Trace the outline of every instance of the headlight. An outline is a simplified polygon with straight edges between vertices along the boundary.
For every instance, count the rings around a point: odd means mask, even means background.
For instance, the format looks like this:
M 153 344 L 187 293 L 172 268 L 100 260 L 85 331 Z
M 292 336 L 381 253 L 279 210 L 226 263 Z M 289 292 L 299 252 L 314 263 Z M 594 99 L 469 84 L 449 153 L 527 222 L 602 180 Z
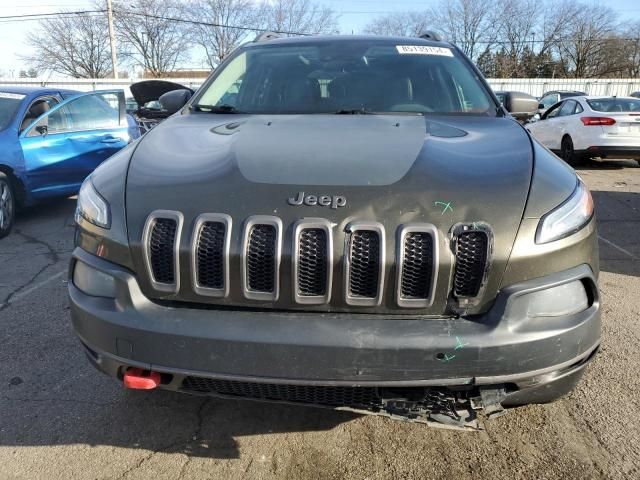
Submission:
M 110 229 L 110 211 L 108 203 L 100 196 L 93 185 L 90 177 L 83 182 L 78 197 L 76 212 L 76 222 L 81 218 L 95 225 L 106 229 Z
M 593 201 L 590 193 L 585 184 L 580 179 L 576 188 L 570 197 L 562 204 L 555 209 L 545 215 L 541 220 L 538 227 L 536 237 L 536 243 L 542 244 L 561 239 L 575 233 L 584 227 L 591 219 L 593 215 L 594 209 Z

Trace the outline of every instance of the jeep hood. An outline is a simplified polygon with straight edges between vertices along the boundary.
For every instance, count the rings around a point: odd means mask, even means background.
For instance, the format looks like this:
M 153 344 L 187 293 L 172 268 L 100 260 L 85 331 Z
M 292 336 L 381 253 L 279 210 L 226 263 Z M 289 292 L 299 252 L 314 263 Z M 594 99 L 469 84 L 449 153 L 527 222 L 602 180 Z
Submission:
M 467 117 L 426 117 L 415 115 L 266 115 L 260 116 L 194 114 L 172 117 L 143 137 L 132 158 L 127 178 L 126 199 L 128 230 L 131 251 L 143 291 L 151 298 L 267 308 L 390 313 L 412 313 L 398 308 L 394 301 L 395 271 L 395 235 L 399 225 L 417 222 L 432 223 L 441 236 L 438 280 L 434 305 L 419 313 L 441 315 L 448 311 L 448 298 L 453 268 L 450 237 L 453 226 L 478 222 L 488 225 L 493 234 L 493 248 L 486 287 L 477 304 L 477 311 L 486 310 L 494 299 L 524 211 L 532 175 L 532 147 L 528 135 L 515 121 L 505 118 Z M 387 262 L 384 299 L 379 307 L 347 307 L 336 289 L 330 305 L 304 306 L 293 303 L 290 281 L 292 224 L 303 217 L 327 218 L 333 225 L 336 245 L 349 221 L 380 221 L 386 228 Z M 244 299 L 237 288 L 226 299 L 202 298 L 191 292 L 189 263 L 190 238 L 195 219 L 202 213 L 225 213 L 233 218 L 230 283 L 238 281 L 240 236 L 244 219 L 253 215 L 277 215 L 284 225 L 281 294 L 276 304 L 255 304 Z M 181 247 L 181 289 L 173 295 L 154 291 L 146 277 L 140 242 L 146 218 L 154 210 L 178 210 L 185 216 Z M 347 198 L 345 207 L 290 205 L 286 200 L 299 194 Z M 342 276 L 341 258 L 334 258 L 336 280 Z

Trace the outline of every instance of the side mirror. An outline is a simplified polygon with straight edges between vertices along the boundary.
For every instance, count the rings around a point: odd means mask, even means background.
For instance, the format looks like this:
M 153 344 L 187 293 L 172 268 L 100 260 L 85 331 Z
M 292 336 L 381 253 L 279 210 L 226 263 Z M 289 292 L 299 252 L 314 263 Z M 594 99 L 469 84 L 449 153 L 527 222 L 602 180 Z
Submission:
M 504 106 L 512 115 L 512 116 L 521 121 L 527 121 L 537 112 L 538 100 L 530 95 L 522 92 L 506 92 L 504 99 Z
M 538 109 L 542 110 L 546 107 L 541 103 L 538 104 Z
M 35 127 L 35 129 L 39 134 L 43 136 L 48 134 L 48 126 L 46 125 L 39 125 Z
M 186 89 L 181 89 L 168 92 L 159 97 L 159 101 L 163 109 L 166 110 L 170 115 L 180 110 L 190 99 L 192 95 L 191 91 Z

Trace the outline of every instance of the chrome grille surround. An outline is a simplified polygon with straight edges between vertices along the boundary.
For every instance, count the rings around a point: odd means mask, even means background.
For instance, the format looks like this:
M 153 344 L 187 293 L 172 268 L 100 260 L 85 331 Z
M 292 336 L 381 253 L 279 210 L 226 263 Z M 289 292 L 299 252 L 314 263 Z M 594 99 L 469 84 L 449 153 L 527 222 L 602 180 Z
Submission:
M 241 256 L 241 266 L 242 288 L 244 297 L 251 300 L 255 300 L 271 302 L 277 301 L 279 297 L 280 281 L 280 269 L 282 246 L 282 235 L 283 229 L 281 219 L 274 216 L 260 215 L 256 215 L 248 218 L 245 222 L 243 233 Z M 251 233 L 253 228 L 262 225 L 268 225 L 274 227 L 275 233 L 273 280 L 273 292 L 257 291 L 250 289 L 248 274 L 248 251 Z
M 425 308 L 429 307 L 433 304 L 438 276 L 439 254 L 439 237 L 437 229 L 433 224 L 408 224 L 399 227 L 397 241 L 397 262 L 396 297 L 398 306 L 406 308 Z M 407 260 L 405 250 L 408 235 L 414 233 L 423 233 L 431 236 L 432 246 L 430 272 L 430 284 L 427 290 L 427 294 L 425 298 L 411 298 L 403 296 L 403 287 L 402 289 L 403 275 L 407 272 L 406 264 Z
M 179 251 L 184 221 L 184 217 L 181 212 L 166 210 L 156 210 L 149 215 L 144 226 L 142 239 L 143 255 L 147 273 L 153 288 L 158 291 L 169 293 L 177 293 L 180 287 L 180 266 Z M 151 235 L 154 227 L 158 219 L 164 219 L 173 220 L 176 225 L 173 249 L 173 283 L 164 283 L 156 281 L 151 261 Z
M 345 228 L 344 273 L 345 300 L 348 305 L 359 306 L 377 306 L 381 304 L 384 288 L 384 284 L 386 253 L 386 245 L 385 230 L 382 224 L 375 222 L 352 222 Z M 375 296 L 370 297 L 356 296 L 351 294 L 352 259 L 352 248 L 354 233 L 366 231 L 374 232 L 378 237 L 379 245 L 378 254 L 377 291 Z
M 191 275 L 194 292 L 200 295 L 221 298 L 226 298 L 229 294 L 230 287 L 229 282 L 229 271 L 230 241 L 232 229 L 232 219 L 229 215 L 217 213 L 206 213 L 199 216 L 196 220 L 192 235 L 191 244 Z M 222 276 L 223 288 L 213 288 L 200 285 L 198 280 L 199 266 L 199 244 L 201 237 L 203 227 L 209 223 L 216 223 L 223 224 L 225 229 L 222 251 L 222 266 L 223 272 Z
M 326 304 L 330 302 L 333 282 L 333 233 L 331 224 L 328 220 L 315 218 L 301 219 L 295 224 L 293 234 L 292 263 L 293 293 L 294 301 L 299 304 Z M 299 276 L 300 272 L 300 237 L 303 231 L 313 229 L 324 230 L 326 237 L 326 263 L 324 275 L 325 277 L 325 295 L 304 295 L 300 294 Z

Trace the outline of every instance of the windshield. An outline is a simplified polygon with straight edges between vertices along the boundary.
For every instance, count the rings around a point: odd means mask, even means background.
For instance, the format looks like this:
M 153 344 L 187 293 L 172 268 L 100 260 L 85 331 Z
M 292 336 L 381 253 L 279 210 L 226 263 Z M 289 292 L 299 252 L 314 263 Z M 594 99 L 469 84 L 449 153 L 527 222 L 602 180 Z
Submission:
M 612 113 L 619 112 L 636 112 L 640 113 L 640 99 L 610 98 L 605 98 L 601 99 L 588 99 L 587 102 L 593 111 L 608 112 Z
M 496 107 L 476 74 L 455 50 L 443 47 L 395 45 L 384 42 L 343 41 L 325 41 L 314 44 L 253 46 L 240 51 L 203 91 L 195 102 L 200 107 L 231 107 L 238 112 L 266 114 L 301 114 L 363 112 L 389 113 L 396 112 L 455 114 L 486 114 L 495 115 Z
M 0 92 L 0 130 L 4 130 L 9 124 L 14 117 L 25 95 L 12 93 Z

